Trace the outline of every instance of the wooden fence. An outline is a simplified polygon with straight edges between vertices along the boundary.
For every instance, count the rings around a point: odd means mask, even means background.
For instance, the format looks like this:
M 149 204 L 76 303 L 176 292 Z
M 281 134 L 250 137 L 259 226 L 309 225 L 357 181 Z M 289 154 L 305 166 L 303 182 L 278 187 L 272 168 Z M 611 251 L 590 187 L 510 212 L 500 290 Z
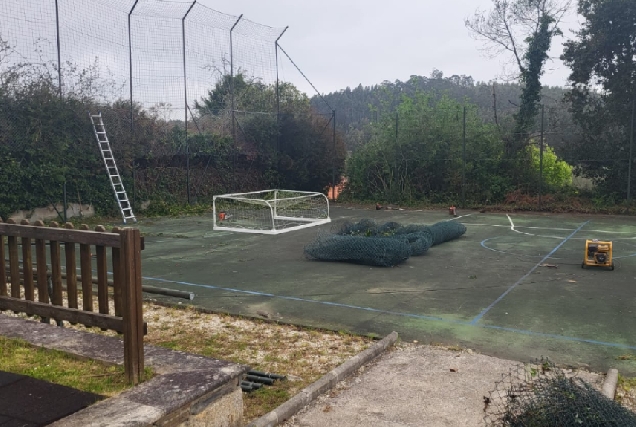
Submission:
M 143 345 L 144 327 L 142 308 L 141 262 L 142 238 L 138 229 L 116 227 L 109 233 L 100 225 L 92 232 L 83 224 L 78 231 L 68 222 L 63 228 L 54 222 L 47 228 L 40 220 L 31 225 L 24 219 L 19 226 L 10 220 L 4 224 L 0 218 L 0 309 L 40 316 L 46 321 L 51 318 L 59 322 L 64 321 L 113 330 L 124 334 L 124 363 L 127 380 L 135 384 L 139 382 L 144 371 L 144 349 Z M 112 299 L 114 303 L 114 311 L 109 308 L 109 288 L 108 271 L 109 257 L 112 265 Z M 93 303 L 94 281 L 97 286 L 97 312 Z M 96 279 L 93 276 L 93 258 L 95 258 Z M 77 305 L 81 293 L 82 309 Z M 77 274 L 77 263 L 79 259 L 80 275 Z M 35 266 L 33 254 L 32 246 L 35 246 Z M 49 271 L 47 263 L 47 245 L 49 248 L 48 255 Z M 64 307 L 64 293 L 68 303 Z M 63 274 L 62 257 L 64 261 L 65 272 Z

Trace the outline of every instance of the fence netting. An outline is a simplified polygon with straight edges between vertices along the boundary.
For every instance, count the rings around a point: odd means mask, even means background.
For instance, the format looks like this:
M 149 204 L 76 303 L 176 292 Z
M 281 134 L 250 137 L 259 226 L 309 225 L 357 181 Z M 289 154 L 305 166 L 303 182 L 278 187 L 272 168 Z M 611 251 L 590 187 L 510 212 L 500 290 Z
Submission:
M 498 427 L 550 427 L 557 426 L 564 427 L 593 426 L 604 427 L 636 427 L 636 415 L 615 401 L 606 397 L 582 378 L 557 367 L 550 360 L 543 358 L 534 363 L 526 365 L 519 364 L 497 382 L 494 389 L 485 398 L 485 421 L 487 426 Z
M 124 181 L 141 200 L 153 194 L 181 202 L 211 199 L 211 195 L 232 191 L 268 188 L 279 179 L 280 164 L 286 157 L 278 154 L 285 144 L 279 128 L 286 115 L 279 112 L 290 102 L 309 100 L 289 88 L 290 84 L 278 80 L 277 40 L 285 30 L 260 24 L 243 17 L 224 14 L 195 2 L 170 2 L 155 0 L 8 0 L 0 3 L 0 107 L 0 153 L 23 166 L 43 164 L 42 156 L 21 155 L 26 151 L 56 147 L 59 181 L 67 183 L 69 196 L 95 202 L 103 190 L 112 199 L 100 174 L 100 160 L 88 114 L 102 112 L 109 139 Z M 32 203 L 44 203 L 44 198 L 61 199 L 61 183 Z M 83 173 L 76 157 L 88 164 L 89 173 Z M 40 144 L 32 142 L 39 135 Z
M 461 223 L 454 221 L 443 221 L 430 226 L 417 224 L 403 225 L 396 222 L 389 222 L 382 224 L 378 224 L 372 220 L 364 219 L 356 223 L 346 222 L 334 234 L 321 234 L 312 242 L 304 248 L 307 259 L 323 261 L 339 261 L 386 267 L 391 267 L 402 263 L 412 256 L 422 256 L 433 246 L 461 237 L 466 231 L 466 227 Z

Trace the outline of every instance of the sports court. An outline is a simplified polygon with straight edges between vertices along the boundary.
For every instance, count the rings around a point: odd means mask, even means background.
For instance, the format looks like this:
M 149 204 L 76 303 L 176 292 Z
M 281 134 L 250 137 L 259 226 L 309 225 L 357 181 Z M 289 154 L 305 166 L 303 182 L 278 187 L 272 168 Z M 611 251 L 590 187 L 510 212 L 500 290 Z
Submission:
M 395 221 L 404 224 L 430 224 L 451 219 L 446 211 L 393 211 L 331 207 L 332 223 L 278 235 L 264 235 L 212 230 L 213 213 L 204 216 L 142 220 L 138 225 L 146 235 L 146 247 L 143 253 L 145 284 L 195 292 L 193 304 L 217 311 L 256 316 L 265 314 L 281 321 L 358 333 L 384 335 L 396 329 L 403 340 L 464 346 L 492 355 L 524 361 L 546 356 L 561 364 L 588 365 L 594 369 L 618 368 L 622 374 L 636 374 L 636 286 L 636 228 L 631 218 L 590 215 L 520 214 L 461 212 L 455 220 L 467 225 L 467 233 L 460 239 L 432 247 L 426 255 L 409 259 L 398 267 L 385 268 L 343 263 L 307 261 L 302 248 L 320 233 L 330 232 L 344 222 L 369 218 L 378 222 Z M 581 269 L 586 239 L 612 240 L 616 270 Z

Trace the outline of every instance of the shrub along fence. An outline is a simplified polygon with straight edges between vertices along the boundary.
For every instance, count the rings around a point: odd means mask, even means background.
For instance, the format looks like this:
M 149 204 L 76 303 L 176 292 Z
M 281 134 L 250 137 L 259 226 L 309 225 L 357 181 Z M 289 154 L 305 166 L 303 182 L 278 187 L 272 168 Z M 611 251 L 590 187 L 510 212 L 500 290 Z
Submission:
M 127 380 L 135 384 L 139 382 L 144 371 L 144 354 L 143 339 L 145 328 L 142 309 L 141 256 L 143 240 L 138 229 L 113 227 L 112 232 L 107 232 L 103 226 L 97 226 L 94 232 L 84 225 L 78 231 L 68 222 L 62 229 L 56 222 L 47 228 L 40 220 L 31 225 L 24 219 L 19 226 L 10 220 L 4 224 L 0 218 L 0 301 L 0 309 L 40 316 L 45 323 L 54 318 L 60 326 L 63 320 L 91 327 L 113 330 L 124 334 L 124 363 Z M 108 268 L 108 257 L 112 264 L 112 293 L 109 292 Z M 95 281 L 98 305 L 95 313 L 93 301 Z M 112 314 L 109 304 L 109 296 L 115 301 Z M 93 278 L 93 256 L 98 277 Z M 77 275 L 77 262 L 79 258 L 80 275 Z M 35 245 L 35 267 L 33 253 L 31 245 Z M 82 309 L 77 305 L 81 293 Z M 67 298 L 67 306 L 64 306 L 64 290 Z M 65 274 L 61 271 L 64 259 Z M 48 270 L 47 257 L 51 268 Z

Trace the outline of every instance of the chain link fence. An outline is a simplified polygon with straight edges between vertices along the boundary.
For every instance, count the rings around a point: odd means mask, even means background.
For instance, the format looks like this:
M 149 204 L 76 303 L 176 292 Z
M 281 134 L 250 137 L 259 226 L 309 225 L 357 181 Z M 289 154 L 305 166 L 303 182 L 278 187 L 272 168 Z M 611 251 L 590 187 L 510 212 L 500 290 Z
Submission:
M 0 154 L 15 163 L 15 169 L 7 168 L 3 179 L 25 189 L 27 176 L 14 173 L 27 165 L 39 178 L 39 197 L 21 204 L 22 209 L 49 199 L 60 200 L 62 183 L 66 182 L 68 195 L 106 206 L 112 206 L 112 199 L 88 116 L 101 111 L 113 152 L 124 181 L 135 202 L 153 197 L 176 202 L 210 201 L 213 194 L 262 189 L 277 185 L 311 190 L 326 185 L 334 171 L 328 159 L 338 155 L 342 164 L 345 150 L 325 125 L 329 122 L 310 108 L 307 96 L 288 83 L 278 80 L 281 62 L 278 41 L 286 29 L 261 25 L 242 16 L 224 14 L 197 3 L 154 0 L 8 0 L 0 3 L 0 148 Z M 300 176 L 304 153 L 314 150 L 321 170 L 311 172 L 317 179 Z M 306 129 L 300 139 L 293 127 Z M 47 174 L 39 173 L 50 166 Z

